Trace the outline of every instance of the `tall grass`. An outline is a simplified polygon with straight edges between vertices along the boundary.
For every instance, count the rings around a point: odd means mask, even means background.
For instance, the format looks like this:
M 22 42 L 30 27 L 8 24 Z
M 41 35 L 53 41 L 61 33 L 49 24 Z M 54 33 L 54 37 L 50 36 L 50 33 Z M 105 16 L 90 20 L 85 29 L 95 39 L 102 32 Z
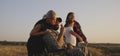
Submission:
M 27 50 L 25 46 L 11 45 L 0 45 L 0 56 L 27 56 Z M 94 48 L 88 47 L 90 48 L 88 48 L 90 52 L 91 52 L 93 56 L 104 56 L 104 53 L 103 55 L 102 50 Z
M 0 56 L 27 56 L 27 51 L 26 46 L 12 45 L 0 45 Z M 90 48 L 88 48 L 90 52 L 91 52 L 93 56 L 104 56 L 104 53 L 103 55 L 102 50 L 94 48 L 88 47 Z
M 92 56 L 105 56 L 104 52 L 103 51 L 103 50 L 91 47 L 88 47 L 89 52 L 92 53 Z
M 18 46 L 6 45 L 0 45 L 0 56 L 27 56 L 27 50 L 25 46 Z

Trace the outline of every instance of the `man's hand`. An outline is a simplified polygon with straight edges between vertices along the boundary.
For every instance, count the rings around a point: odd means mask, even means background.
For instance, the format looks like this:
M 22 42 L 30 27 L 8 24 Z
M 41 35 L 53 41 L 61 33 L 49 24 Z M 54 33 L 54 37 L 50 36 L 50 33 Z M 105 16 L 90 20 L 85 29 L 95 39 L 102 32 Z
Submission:
M 63 25 L 61 24 L 60 32 L 65 32 L 65 29 Z

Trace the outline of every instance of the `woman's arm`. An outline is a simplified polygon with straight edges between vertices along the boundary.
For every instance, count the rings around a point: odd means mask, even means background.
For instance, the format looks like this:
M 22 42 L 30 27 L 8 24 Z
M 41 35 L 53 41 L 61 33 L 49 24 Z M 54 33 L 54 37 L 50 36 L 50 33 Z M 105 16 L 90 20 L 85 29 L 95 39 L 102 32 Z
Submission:
M 71 34 L 73 35 L 77 38 L 82 42 L 83 40 L 78 34 L 71 30 L 70 33 Z
M 41 24 L 37 24 L 32 30 L 30 34 L 30 36 L 42 35 L 46 33 L 50 32 L 50 30 L 43 31 L 39 32 L 39 31 L 41 28 Z

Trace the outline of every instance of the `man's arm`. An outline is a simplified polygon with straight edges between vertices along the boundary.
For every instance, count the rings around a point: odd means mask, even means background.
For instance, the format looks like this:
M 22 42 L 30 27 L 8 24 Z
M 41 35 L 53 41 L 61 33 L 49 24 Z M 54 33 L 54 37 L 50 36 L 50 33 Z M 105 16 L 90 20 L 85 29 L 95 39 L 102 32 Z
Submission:
M 58 45 L 61 47 L 63 45 L 64 39 L 64 35 L 65 29 L 63 25 L 61 25 L 60 33 L 59 33 L 57 41 L 58 41 Z

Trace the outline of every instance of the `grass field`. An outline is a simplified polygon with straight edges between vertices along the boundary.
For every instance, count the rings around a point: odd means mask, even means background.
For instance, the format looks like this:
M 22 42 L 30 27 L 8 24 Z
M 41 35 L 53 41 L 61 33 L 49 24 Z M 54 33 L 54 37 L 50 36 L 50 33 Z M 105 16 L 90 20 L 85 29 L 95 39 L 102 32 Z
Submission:
M 13 45 L 0 45 L 0 56 L 27 56 L 27 51 L 26 46 L 21 46 L 15 45 L 11 46 Z M 97 56 L 95 55 L 99 56 L 103 56 L 104 54 L 103 55 L 102 50 L 94 48 L 88 47 L 90 48 L 88 48 L 91 53 L 93 53 L 93 56 Z
M 0 42 L 0 56 L 27 56 L 27 52 L 26 43 L 24 42 L 23 44 L 23 41 L 21 45 L 21 42 Z M 115 55 L 118 54 L 116 55 L 120 56 L 119 53 L 120 55 L 120 44 L 104 44 L 96 43 L 98 44 L 91 43 L 93 44 L 89 44 L 88 47 L 89 52 L 92 53 L 92 56 L 102 56 L 113 55 L 114 56 L 115 53 Z
M 27 51 L 25 46 L 18 46 L 6 45 L 0 45 L 0 56 L 27 56 Z
M 93 47 L 93 48 L 101 50 L 104 55 L 107 56 L 120 56 L 120 44 L 117 44 L 113 43 L 115 44 L 111 43 L 95 43 L 97 44 L 93 43 L 89 45 L 91 46 L 89 47 Z

